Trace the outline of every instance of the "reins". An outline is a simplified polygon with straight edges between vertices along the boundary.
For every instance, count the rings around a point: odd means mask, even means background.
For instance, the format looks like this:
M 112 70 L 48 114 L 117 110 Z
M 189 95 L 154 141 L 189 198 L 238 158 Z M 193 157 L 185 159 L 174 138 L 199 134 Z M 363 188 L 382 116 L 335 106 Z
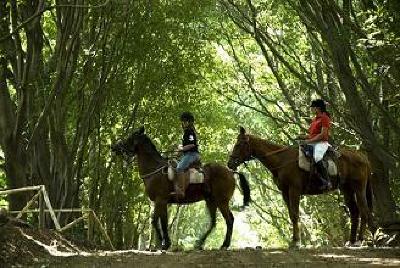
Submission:
M 155 174 L 156 174 L 161 171 L 165 168 L 168 167 L 164 165 L 164 166 L 161 167 L 157 169 L 156 170 L 142 176 L 141 177 L 143 180 Z
M 282 165 L 277 167 L 272 168 L 268 168 L 270 171 L 282 168 L 286 166 L 291 163 L 298 161 L 298 159 L 294 159 L 294 160 L 289 161 Z
M 267 157 L 287 150 L 291 148 L 287 146 L 285 147 L 271 152 L 266 154 L 265 157 Z M 298 161 L 298 159 L 293 159 L 295 160 L 288 161 L 284 164 L 277 167 L 272 168 L 268 168 L 270 171 L 282 168 L 286 166 L 291 163 Z
M 264 157 L 266 157 L 282 152 L 287 150 L 291 148 L 287 146 L 282 148 L 281 148 L 277 150 L 270 152 L 264 155 Z M 279 169 L 286 166 L 291 163 L 298 161 L 299 160 L 295 159 L 290 161 L 289 161 L 282 165 L 277 167 L 271 168 L 267 168 L 271 171 L 274 170 Z M 252 155 L 250 160 L 255 159 L 254 155 L 253 157 Z M 245 165 L 247 168 L 247 164 L 246 161 L 242 163 L 246 164 Z
M 161 166 L 161 167 L 156 169 L 156 170 L 146 174 L 140 177 L 143 179 L 143 180 L 153 175 L 158 173 L 163 170 L 163 169 L 168 167 L 170 166 L 172 161 L 176 161 L 177 160 L 172 160 L 168 159 L 168 164 L 166 165 Z M 165 172 L 164 174 L 166 174 Z
M 281 148 L 277 150 L 270 152 L 265 155 L 265 157 L 269 156 L 285 151 L 289 149 L 290 148 L 286 146 L 286 147 Z
M 158 168 L 155 170 L 140 177 L 143 179 L 143 180 L 153 175 L 158 173 L 163 170 L 163 169 L 168 167 L 170 160 L 171 162 L 170 157 L 166 157 L 168 164 L 166 165 L 164 165 L 159 168 Z M 170 151 L 164 151 L 160 153 L 170 153 L 175 151 L 172 150 Z M 164 163 L 163 161 L 155 160 L 159 163 Z

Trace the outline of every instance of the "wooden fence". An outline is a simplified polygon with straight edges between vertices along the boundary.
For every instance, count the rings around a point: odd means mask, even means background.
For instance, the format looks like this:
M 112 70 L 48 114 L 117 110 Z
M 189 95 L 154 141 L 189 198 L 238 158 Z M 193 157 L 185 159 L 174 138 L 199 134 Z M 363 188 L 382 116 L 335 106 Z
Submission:
M 52 220 L 57 231 L 62 232 L 69 229 L 78 223 L 84 220 L 88 220 L 89 224 L 93 220 L 98 224 L 99 228 L 113 250 L 115 250 L 111 240 L 96 214 L 93 210 L 89 209 L 76 208 L 66 209 L 53 209 L 51 203 L 44 185 L 40 185 L 36 186 L 29 186 L 21 188 L 16 189 L 0 190 L 0 195 L 14 194 L 16 193 L 30 191 L 38 191 L 25 206 L 21 211 L 10 211 L 9 213 L 13 214 L 17 214 L 16 218 L 21 218 L 23 214 L 28 213 L 38 213 L 39 228 L 44 229 L 45 225 L 45 213 L 49 213 Z M 59 222 L 55 214 L 57 212 L 61 213 L 66 212 L 79 212 L 83 215 L 76 219 L 62 227 L 61 227 Z M 38 200 L 38 209 L 30 209 L 37 200 Z M 88 228 L 88 237 L 90 240 L 90 228 Z

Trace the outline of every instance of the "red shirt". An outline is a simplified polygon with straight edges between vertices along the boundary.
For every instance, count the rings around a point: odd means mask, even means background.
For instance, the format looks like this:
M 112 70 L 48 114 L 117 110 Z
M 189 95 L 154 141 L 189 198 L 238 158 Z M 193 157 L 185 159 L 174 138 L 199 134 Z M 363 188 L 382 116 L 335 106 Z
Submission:
M 321 114 L 316 116 L 311 123 L 311 124 L 308 131 L 309 133 L 308 138 L 310 139 L 321 133 L 323 127 L 327 129 L 327 131 L 326 133 L 322 138 L 323 141 L 328 141 L 329 135 L 329 129 L 331 124 L 331 120 L 327 114 L 325 113 L 321 113 Z

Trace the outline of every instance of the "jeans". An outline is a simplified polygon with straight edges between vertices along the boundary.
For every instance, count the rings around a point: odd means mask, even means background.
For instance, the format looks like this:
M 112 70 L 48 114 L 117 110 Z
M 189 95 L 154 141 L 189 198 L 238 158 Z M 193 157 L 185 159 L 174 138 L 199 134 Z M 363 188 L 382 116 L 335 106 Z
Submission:
M 179 172 L 183 172 L 194 162 L 199 160 L 200 158 L 200 154 L 197 152 L 186 152 L 181 159 L 178 164 L 176 170 L 179 174 Z

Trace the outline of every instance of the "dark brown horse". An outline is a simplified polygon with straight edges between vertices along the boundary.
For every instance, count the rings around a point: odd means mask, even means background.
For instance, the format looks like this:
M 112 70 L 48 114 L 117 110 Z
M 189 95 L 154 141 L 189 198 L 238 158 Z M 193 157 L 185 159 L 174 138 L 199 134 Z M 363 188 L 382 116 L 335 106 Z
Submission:
M 282 193 L 283 198 L 288 208 L 290 218 L 292 222 L 293 232 L 291 247 L 299 247 L 300 238 L 298 224 L 299 216 L 299 203 L 301 195 L 321 194 L 322 192 L 315 187 L 310 187 L 310 183 L 315 182 L 308 172 L 303 170 L 298 167 L 298 149 L 293 147 L 289 147 L 278 145 L 252 135 L 246 134 L 245 129 L 241 127 L 237 140 L 228 162 L 228 167 L 235 170 L 239 165 L 254 158 L 259 160 L 272 173 L 274 182 Z M 350 244 L 356 243 L 356 238 L 360 214 L 361 216 L 361 224 L 358 239 L 362 242 L 365 229 L 367 223 L 370 230 L 374 234 L 376 230 L 371 211 L 372 201 L 371 202 L 372 194 L 369 179 L 371 173 L 369 161 L 364 155 L 355 151 L 342 149 L 341 152 L 342 156 L 339 159 L 338 168 L 340 179 L 340 183 L 335 183 L 336 187 L 339 187 L 344 196 L 346 206 L 349 208 L 351 220 L 351 227 Z
M 168 231 L 167 205 L 173 203 L 177 203 L 177 200 L 170 194 L 173 190 L 173 184 L 169 179 L 166 171 L 168 164 L 168 160 L 161 156 L 152 142 L 144 132 L 143 126 L 140 130 L 134 132 L 126 139 L 118 142 L 112 146 L 112 151 L 122 156 L 129 157 L 137 156 L 139 172 L 144 181 L 146 194 L 154 204 L 154 213 L 152 216 L 152 224 L 163 249 L 168 249 L 171 244 Z M 196 243 L 196 248 L 201 250 L 207 237 L 215 227 L 216 223 L 216 210 L 219 209 L 225 220 L 227 227 L 225 239 L 221 247 L 223 249 L 230 247 L 234 218 L 229 206 L 235 187 L 235 174 L 239 174 L 240 184 L 244 197 L 244 206 L 247 206 L 250 200 L 250 189 L 246 178 L 241 174 L 233 171 L 222 165 L 211 163 L 203 166 L 203 171 L 205 175 L 206 184 L 190 184 L 186 192 L 184 199 L 180 199 L 178 202 L 186 204 L 205 200 L 211 220 L 211 224 L 206 232 Z M 160 230 L 159 223 L 162 225 Z

